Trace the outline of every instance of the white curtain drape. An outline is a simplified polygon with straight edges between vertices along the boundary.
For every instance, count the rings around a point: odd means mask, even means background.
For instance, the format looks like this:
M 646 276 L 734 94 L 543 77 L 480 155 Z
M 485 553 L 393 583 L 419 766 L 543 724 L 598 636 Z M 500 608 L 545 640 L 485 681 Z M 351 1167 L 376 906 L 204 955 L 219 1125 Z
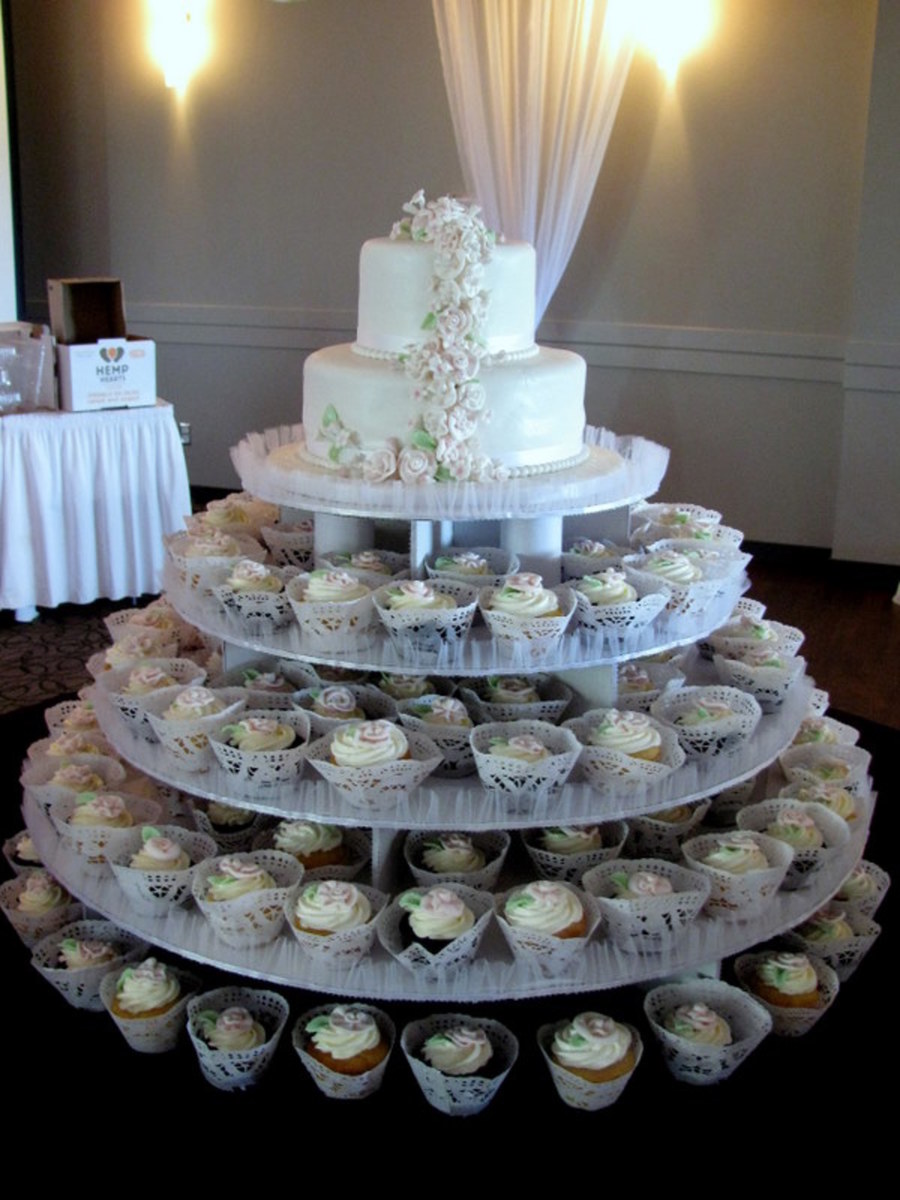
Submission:
M 621 0 L 433 0 L 433 9 L 457 145 L 468 192 L 482 207 L 488 225 L 510 237 L 534 243 L 537 254 L 537 322 L 541 319 L 574 248 L 600 170 L 631 61 L 632 43 L 623 30 Z

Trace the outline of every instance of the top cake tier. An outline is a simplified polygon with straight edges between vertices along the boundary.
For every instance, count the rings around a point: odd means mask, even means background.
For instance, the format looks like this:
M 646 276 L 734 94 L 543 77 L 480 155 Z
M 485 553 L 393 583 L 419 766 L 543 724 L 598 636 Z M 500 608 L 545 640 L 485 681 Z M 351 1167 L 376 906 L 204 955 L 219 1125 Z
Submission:
M 422 344 L 432 335 L 423 326 L 423 317 L 433 308 L 434 247 L 429 243 L 378 238 L 367 241 L 361 248 L 357 345 L 360 350 L 393 355 L 399 354 L 414 344 Z M 491 301 L 480 333 L 488 354 L 527 352 L 534 347 L 535 308 L 535 253 L 533 247 L 523 242 L 500 242 L 495 245 L 491 260 L 483 266 L 482 287 L 490 295 Z

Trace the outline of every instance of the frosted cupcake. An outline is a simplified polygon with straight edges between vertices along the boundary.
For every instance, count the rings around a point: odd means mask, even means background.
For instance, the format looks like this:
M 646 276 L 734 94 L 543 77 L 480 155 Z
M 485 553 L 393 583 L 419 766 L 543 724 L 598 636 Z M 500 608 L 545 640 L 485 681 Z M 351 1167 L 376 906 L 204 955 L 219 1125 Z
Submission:
M 402 1030 L 401 1045 L 408 1063 L 428 1103 L 449 1116 L 466 1116 L 482 1111 L 496 1094 L 518 1057 L 518 1042 L 511 1032 L 496 1021 L 453 1012 L 410 1023 Z
M 387 901 L 387 896 L 373 889 L 341 880 L 326 879 L 300 884 L 288 894 L 285 904 L 285 915 L 291 930 L 303 951 L 328 966 L 344 966 L 361 958 L 369 952 L 375 940 L 375 918 Z
M 738 815 L 738 827 L 743 830 L 760 831 L 791 848 L 793 857 L 782 885 L 785 889 L 792 890 L 803 886 L 813 874 L 823 869 L 849 841 L 850 834 L 846 822 L 835 814 L 816 804 L 797 804 L 785 799 L 774 799 L 744 808 Z
M 441 654 L 455 654 L 468 634 L 476 609 L 477 591 L 465 584 L 452 581 L 428 582 L 420 580 L 403 580 L 380 588 L 372 595 L 375 609 L 400 656 L 412 660 L 423 657 L 432 663 Z
M 400 722 L 407 728 L 423 732 L 433 740 L 444 758 L 435 773 L 439 776 L 458 777 L 475 773 L 475 764 L 469 736 L 473 723 L 465 704 L 460 700 L 453 697 L 432 694 L 413 700 L 401 702 L 399 706 Z
M 491 911 L 490 897 L 457 883 L 447 883 L 436 887 L 411 889 L 398 896 L 379 915 L 377 933 L 382 944 L 406 969 L 422 975 L 424 979 L 439 979 L 455 972 L 473 960 L 488 923 Z
M 560 1098 L 571 1107 L 594 1111 L 607 1107 L 618 1099 L 640 1060 L 643 1045 L 636 1030 L 599 1013 L 585 1012 L 568 1021 L 542 1027 L 538 1034 L 538 1043 Z
M 531 672 L 528 676 L 514 675 L 490 675 L 482 679 L 464 681 L 459 688 L 460 695 L 477 718 L 485 722 L 498 722 L 518 720 L 541 720 L 556 724 L 561 718 L 572 699 L 572 690 L 554 676 Z
M 246 705 L 247 695 L 242 689 L 230 688 L 213 690 L 205 687 L 193 686 L 182 690 L 173 697 L 164 691 L 146 698 L 145 705 L 147 717 L 165 752 L 166 757 L 172 765 L 190 772 L 206 771 L 215 760 L 209 744 L 209 735 L 235 717 Z
M 773 951 L 740 956 L 735 962 L 735 969 L 740 985 L 762 1003 L 772 1017 L 774 1033 L 779 1036 L 800 1036 L 810 1030 L 836 998 L 839 986 L 837 977 L 833 970 L 818 957 L 784 951 Z
M 567 826 L 549 826 L 524 833 L 523 840 L 530 857 L 538 872 L 543 878 L 554 879 L 572 883 L 578 882 L 586 871 L 604 861 L 618 857 L 624 844 L 628 828 L 623 820 L 599 825 Z
M 197 987 L 194 978 L 151 957 L 136 965 L 106 975 L 101 984 L 101 997 L 103 1004 L 130 1047 L 141 1053 L 163 1053 L 174 1048 L 184 1024 L 184 1016 L 188 1001 Z
M 404 845 L 404 856 L 417 884 L 424 887 L 455 882 L 479 890 L 488 890 L 496 886 L 510 843 L 509 835 L 502 831 L 480 833 L 473 836 L 465 833 L 414 831 L 407 835 Z
M 591 710 L 579 718 L 566 722 L 564 728 L 571 730 L 581 746 L 579 764 L 586 780 L 596 787 L 607 787 L 613 784 L 648 784 L 664 778 L 683 764 L 685 757 L 672 730 L 645 713 L 611 708 Z
M 214 577 L 217 581 L 212 588 L 213 595 L 226 613 L 234 616 L 250 627 L 264 630 L 278 628 L 289 623 L 291 619 L 291 609 L 285 594 L 285 579 L 290 577 L 277 568 L 269 567 L 252 559 L 241 559 L 219 573 Z
M 441 761 L 440 752 L 433 742 L 422 734 L 404 731 L 390 722 L 382 720 L 341 725 L 331 734 L 319 739 L 310 746 L 307 757 L 313 767 L 344 794 L 353 806 L 378 811 L 396 806 L 401 792 L 409 791 L 423 781 Z
M 584 889 L 596 898 L 612 938 L 629 951 L 656 951 L 669 943 L 697 918 L 711 891 L 708 879 L 697 873 L 663 860 L 650 859 L 626 860 L 619 859 L 600 864 L 586 872 L 582 881 Z
M 739 831 L 738 833 L 702 835 L 683 843 L 682 850 L 687 866 L 710 878 L 711 890 L 706 910 L 713 916 L 724 919 L 746 919 L 764 912 L 772 902 L 786 874 L 794 853 L 789 846 L 764 834 Z
M 190 897 L 192 864 L 215 855 L 218 849 L 213 839 L 203 834 L 190 832 L 176 826 L 144 826 L 130 832 L 122 841 L 116 853 L 109 858 L 113 874 L 135 911 L 152 916 L 166 916 L 177 905 L 185 903 Z
M 284 998 L 272 991 L 228 986 L 191 998 L 187 1013 L 187 1028 L 204 1077 L 213 1086 L 225 1091 L 245 1088 L 258 1082 L 272 1061 L 289 1014 L 289 1007 Z
M 386 1014 L 366 1004 L 355 1003 L 324 1006 L 303 1014 L 294 1026 L 293 1043 L 298 1056 L 320 1090 L 328 1097 L 341 1099 L 359 1099 L 374 1093 L 381 1085 L 395 1038 L 394 1025 Z
M 513 812 L 535 812 L 559 792 L 574 767 L 580 752 L 578 741 L 571 732 L 539 721 L 515 721 L 481 725 L 472 730 L 471 739 L 477 771 L 485 789 Z
M 272 787 L 295 779 L 301 772 L 304 752 L 309 733 L 309 719 L 303 711 L 279 712 L 277 717 L 265 709 L 241 712 L 237 721 L 209 734 L 210 745 L 217 761 L 230 776 L 250 787 Z
M 569 884 L 555 881 L 541 880 L 515 888 L 509 893 L 495 897 L 495 910 L 502 932 L 515 957 L 525 963 L 534 965 L 545 976 L 552 977 L 564 971 L 582 954 L 587 943 L 600 921 L 599 911 L 593 898 Z
M 397 703 L 378 688 L 363 684 L 317 684 L 301 690 L 293 700 L 308 716 L 313 736 L 319 737 L 329 734 L 341 724 L 351 721 L 380 720 L 397 720 Z
M 367 641 L 375 619 L 371 589 L 346 571 L 318 569 L 306 574 L 298 575 L 286 585 L 287 595 L 300 629 L 302 642 L 317 650 L 335 650 L 347 646 L 351 647 Z
M 24 872 L 15 878 L 0 884 L 0 907 L 21 940 L 27 947 L 33 947 L 43 938 L 83 916 L 83 908 L 49 872 L 38 869 Z
M 798 926 L 787 935 L 788 944 L 804 953 L 818 955 L 833 969 L 842 983 L 852 975 L 880 934 L 880 927 L 862 914 L 849 910 L 837 903 L 829 903 Z
M 32 964 L 71 1006 L 90 1011 L 104 1011 L 99 991 L 102 978 L 111 971 L 124 965 L 126 957 L 145 956 L 147 948 L 139 939 L 104 920 L 84 920 L 70 923 L 42 939 L 33 949 Z
M 638 588 L 627 580 L 623 572 L 615 568 L 608 568 L 597 573 L 583 576 L 574 586 L 578 604 L 577 621 L 581 627 L 594 632 L 610 631 L 619 634 L 645 628 L 666 606 L 667 594 L 661 590 L 652 591 L 642 585 Z
M 302 868 L 295 858 L 277 851 L 260 850 L 246 854 L 207 859 L 195 868 L 192 881 L 192 894 L 198 907 L 218 937 L 231 946 L 242 948 L 266 944 L 278 937 L 283 921 L 283 907 L 289 891 L 302 878 Z
M 508 656 L 517 652 L 532 660 L 547 655 L 556 645 L 563 634 L 575 610 L 576 604 L 575 597 L 570 589 L 563 587 L 553 590 L 544 587 L 541 575 L 526 572 L 508 576 L 503 586 L 496 589 L 485 589 L 479 597 L 479 608 L 497 646 Z

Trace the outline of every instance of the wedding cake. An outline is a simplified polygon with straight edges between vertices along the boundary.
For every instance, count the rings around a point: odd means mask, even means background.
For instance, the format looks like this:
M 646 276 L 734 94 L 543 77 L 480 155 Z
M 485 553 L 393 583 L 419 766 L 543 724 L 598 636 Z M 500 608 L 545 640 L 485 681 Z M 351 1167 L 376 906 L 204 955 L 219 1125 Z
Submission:
M 534 345 L 535 253 L 530 245 L 496 239 L 479 217 L 477 208 L 447 196 L 429 203 L 420 191 L 404 208 L 405 218 L 395 225 L 390 237 L 367 241 L 361 249 L 357 341 L 316 351 L 305 362 L 303 401 L 304 455 L 310 462 L 373 482 L 398 478 L 404 481 L 499 480 L 565 469 L 583 460 L 585 361 L 571 352 Z

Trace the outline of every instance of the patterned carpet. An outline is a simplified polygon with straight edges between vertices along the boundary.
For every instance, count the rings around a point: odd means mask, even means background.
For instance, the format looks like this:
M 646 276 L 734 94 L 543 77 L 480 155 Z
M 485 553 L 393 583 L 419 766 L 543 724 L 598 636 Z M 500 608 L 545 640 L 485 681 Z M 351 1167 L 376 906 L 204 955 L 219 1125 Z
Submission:
M 111 601 L 103 600 L 87 606 L 63 605 L 53 609 L 40 609 L 38 619 L 30 624 L 17 623 L 10 611 L 0 612 L 0 716 L 39 702 L 51 702 L 60 696 L 74 692 L 91 681 L 84 663 L 88 657 L 109 644 L 110 638 L 103 621 L 104 616 L 130 605 L 128 600 Z M 137 603 L 146 604 L 151 597 L 145 597 Z

